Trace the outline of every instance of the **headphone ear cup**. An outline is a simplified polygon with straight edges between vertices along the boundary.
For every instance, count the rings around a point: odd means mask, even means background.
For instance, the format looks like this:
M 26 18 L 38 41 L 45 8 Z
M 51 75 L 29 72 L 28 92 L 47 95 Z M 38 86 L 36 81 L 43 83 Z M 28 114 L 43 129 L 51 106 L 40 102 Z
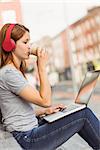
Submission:
M 13 39 L 8 40 L 4 41 L 2 45 L 3 49 L 7 52 L 10 52 L 14 50 L 16 46 L 15 47 L 15 43 Z
M 15 49 L 16 47 L 15 41 L 12 39 L 10 39 L 12 49 L 11 50 L 11 51 Z

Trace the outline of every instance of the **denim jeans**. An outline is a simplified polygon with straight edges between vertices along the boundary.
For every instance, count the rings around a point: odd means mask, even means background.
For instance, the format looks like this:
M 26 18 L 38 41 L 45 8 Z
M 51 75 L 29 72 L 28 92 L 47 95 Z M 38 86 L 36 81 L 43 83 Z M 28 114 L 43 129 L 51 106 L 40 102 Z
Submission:
M 100 122 L 89 108 L 86 108 L 84 109 L 69 115 L 63 118 L 51 123 L 47 123 L 47 122 L 43 120 L 40 124 L 39 127 L 33 129 L 29 131 L 23 132 L 13 131 L 12 133 L 15 138 L 24 150 L 54 150 L 59 146 L 65 142 L 76 133 L 78 133 L 91 147 L 95 150 L 99 150 L 100 148 Z

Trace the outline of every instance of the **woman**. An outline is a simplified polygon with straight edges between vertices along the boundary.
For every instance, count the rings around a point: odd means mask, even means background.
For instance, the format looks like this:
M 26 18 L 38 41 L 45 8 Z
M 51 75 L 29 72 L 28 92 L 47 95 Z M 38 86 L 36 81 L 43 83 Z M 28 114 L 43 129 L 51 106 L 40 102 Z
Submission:
M 40 80 L 40 91 L 38 91 L 29 85 L 28 81 L 26 80 L 24 72 L 25 70 L 25 60 L 29 58 L 30 52 L 30 46 L 29 42 L 30 38 L 29 31 L 25 26 L 18 24 L 5 24 L 2 28 L 0 34 L 0 53 L 1 57 L 0 76 L 0 106 L 2 114 L 2 121 L 7 131 L 11 132 L 17 141 L 23 149 L 28 150 L 53 150 L 62 144 L 66 141 L 76 133 L 78 133 L 93 149 L 98 150 L 100 147 L 100 137 L 99 128 L 100 122 L 92 112 L 90 109 L 86 108 L 82 110 L 63 118 L 56 121 L 50 124 L 43 120 L 40 124 L 37 118 L 42 115 L 49 114 L 56 112 L 65 107 L 62 103 L 52 107 L 51 96 L 51 90 L 50 85 L 47 78 L 46 71 L 46 63 L 48 59 L 48 55 L 45 49 L 38 48 L 31 51 L 31 55 L 32 54 L 37 56 L 37 62 L 38 72 Z M 43 109 L 36 111 L 31 107 L 30 103 L 32 103 L 44 107 Z

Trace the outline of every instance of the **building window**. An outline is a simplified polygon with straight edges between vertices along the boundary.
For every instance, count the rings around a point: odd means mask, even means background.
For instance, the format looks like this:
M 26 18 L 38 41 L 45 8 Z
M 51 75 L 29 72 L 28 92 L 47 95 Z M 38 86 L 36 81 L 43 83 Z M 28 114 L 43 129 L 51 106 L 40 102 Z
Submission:
M 5 10 L 7 11 L 3 11 L 1 14 L 2 18 L 2 23 L 4 24 L 8 22 L 15 23 L 16 23 L 16 12 L 13 10 Z

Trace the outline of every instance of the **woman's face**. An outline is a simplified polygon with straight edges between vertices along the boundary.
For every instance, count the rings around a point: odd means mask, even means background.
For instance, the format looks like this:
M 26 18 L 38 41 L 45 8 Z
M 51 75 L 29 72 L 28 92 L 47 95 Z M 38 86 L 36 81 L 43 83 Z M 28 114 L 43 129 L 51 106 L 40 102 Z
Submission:
M 16 47 L 14 51 L 13 52 L 16 57 L 21 60 L 28 59 L 30 54 L 30 45 L 29 44 L 30 36 L 29 32 L 26 31 L 22 38 L 19 39 L 16 43 Z

